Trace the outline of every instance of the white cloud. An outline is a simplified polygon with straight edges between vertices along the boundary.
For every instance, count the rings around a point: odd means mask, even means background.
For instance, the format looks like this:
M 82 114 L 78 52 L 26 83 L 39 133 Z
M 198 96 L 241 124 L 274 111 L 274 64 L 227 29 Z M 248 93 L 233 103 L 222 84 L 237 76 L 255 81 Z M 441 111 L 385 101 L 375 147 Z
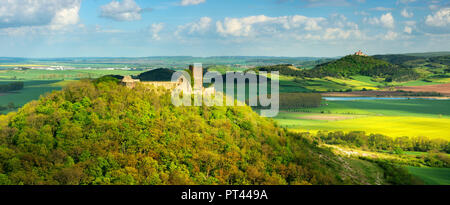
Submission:
M 387 14 L 383 14 L 380 18 L 373 17 L 375 18 L 364 18 L 364 22 L 374 25 L 380 25 L 387 28 L 393 29 L 395 25 L 395 21 L 391 13 L 385 13 Z
M 385 14 L 380 17 L 380 21 L 384 27 L 391 28 L 395 27 L 394 26 L 394 19 L 391 13 L 386 13 L 388 14 Z
M 120 1 L 112 0 L 111 2 L 107 4 L 100 7 L 101 11 L 100 17 L 109 18 L 118 21 L 133 21 L 140 20 L 141 18 L 141 14 L 143 10 L 142 8 L 138 6 L 134 0 L 124 0 Z
M 358 38 L 362 36 L 361 32 L 358 30 L 344 30 L 340 28 L 328 28 L 327 30 L 326 28 L 324 35 L 323 34 L 323 39 L 326 40 L 344 39 L 348 39 L 351 37 L 356 37 Z
M 323 38 L 319 35 L 308 34 L 304 35 L 296 36 L 296 39 L 299 40 L 320 40 Z
M 164 28 L 164 24 L 162 23 L 155 23 L 151 25 L 150 31 L 152 34 L 152 39 L 155 40 L 159 40 L 162 38 L 159 36 L 159 32 Z
M 205 1 L 207 0 L 183 0 L 179 3 L 183 6 L 196 5 L 203 3 L 207 2 Z
M 376 8 L 372 8 L 369 10 L 380 11 L 391 11 L 392 9 L 393 8 L 379 7 L 374 7 Z
M 282 29 L 287 30 L 294 29 L 302 29 L 306 31 L 317 31 L 322 29 L 321 23 L 325 21 L 325 18 L 311 18 L 303 16 L 298 15 L 292 16 L 268 17 L 263 15 L 257 16 L 252 16 L 241 18 L 226 18 L 222 21 L 216 22 L 217 32 L 224 36 L 246 36 L 255 35 L 259 33 L 263 33 L 267 32 L 272 33 Z
M 397 33 L 392 31 L 388 31 L 384 36 L 384 39 L 387 40 L 395 40 L 398 36 L 398 34 Z
M 412 28 L 408 26 L 405 26 L 404 28 L 404 32 L 410 34 L 412 33 Z
M 443 8 L 431 15 L 428 15 L 426 18 L 425 22 L 428 26 L 439 27 L 445 27 L 450 26 L 450 8 Z
M 405 9 L 407 8 L 403 9 L 401 12 L 401 15 L 406 18 L 410 18 L 413 17 L 414 14 L 411 12 L 409 12 Z
M 367 39 L 364 33 L 359 30 L 359 27 L 357 23 L 347 21 L 346 17 L 340 14 L 334 14 L 327 18 L 313 18 L 299 15 L 291 16 L 268 17 L 263 15 L 257 16 L 252 16 L 241 18 L 226 18 L 222 21 L 216 21 L 216 29 L 217 33 L 225 37 L 237 37 L 249 39 L 258 39 L 262 38 L 273 39 L 294 39 L 302 41 L 319 40 L 327 41 L 346 40 L 354 40 Z
M 26 0 L 10 0 L 6 1 L 0 1 L 0 28 L 22 27 L 49 26 L 53 29 L 59 29 L 65 26 L 79 23 L 79 12 L 81 0 L 36 0 L 32 1 Z
M 276 18 L 269 17 L 262 15 L 258 16 L 253 16 L 242 18 L 227 18 L 226 17 L 222 24 L 220 21 L 216 22 L 217 30 L 217 32 L 223 35 L 240 36 L 249 36 L 252 31 L 254 25 L 259 23 L 263 23 L 271 21 L 274 21 Z
M 204 34 L 210 29 L 211 25 L 212 19 L 208 17 L 203 17 L 198 20 L 199 21 L 194 22 L 186 23 L 188 24 L 178 26 L 178 27 L 175 33 L 176 36 L 181 37 L 183 33 L 184 34 L 194 35 L 197 34 Z

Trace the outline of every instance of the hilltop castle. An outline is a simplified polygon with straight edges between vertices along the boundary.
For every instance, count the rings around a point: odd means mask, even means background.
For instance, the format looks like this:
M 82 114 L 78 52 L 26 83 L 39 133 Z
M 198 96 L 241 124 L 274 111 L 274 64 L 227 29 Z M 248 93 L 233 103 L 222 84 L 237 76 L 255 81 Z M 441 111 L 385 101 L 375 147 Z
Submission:
M 127 87 L 131 89 L 135 87 L 138 83 L 142 84 L 146 86 L 162 87 L 168 90 L 173 90 L 177 88 L 181 88 L 184 90 L 191 90 L 190 86 L 191 86 L 190 82 L 184 82 L 184 78 L 180 76 L 176 82 L 168 81 L 142 81 L 139 79 L 134 79 L 130 76 L 126 76 L 122 79 L 121 83 Z M 194 83 L 193 88 L 194 92 L 199 91 L 205 93 L 212 94 L 210 93 L 215 93 L 215 89 L 213 85 L 207 88 L 203 87 L 203 68 L 199 67 L 195 69 L 193 65 L 190 65 L 189 68 L 190 71 L 194 80 L 200 82 L 198 83 Z
M 177 82 L 167 81 L 144 81 L 142 82 L 138 79 L 134 79 L 130 76 L 126 76 L 122 79 L 121 83 L 129 88 L 134 88 L 138 82 L 139 83 L 146 85 L 152 85 L 156 87 L 163 87 L 170 90 L 174 89 L 178 86 L 182 84 L 183 84 L 183 78 L 180 77 Z
M 354 54 L 354 55 L 361 56 L 369 56 L 365 54 L 360 50 L 359 51 Z

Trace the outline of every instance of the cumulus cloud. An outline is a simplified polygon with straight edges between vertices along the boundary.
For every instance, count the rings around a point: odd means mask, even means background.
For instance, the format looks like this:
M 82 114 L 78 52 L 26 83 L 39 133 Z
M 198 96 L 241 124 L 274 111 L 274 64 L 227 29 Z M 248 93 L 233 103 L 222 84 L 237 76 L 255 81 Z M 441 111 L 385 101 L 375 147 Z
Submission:
M 151 25 L 150 30 L 150 31 L 152 35 L 152 39 L 155 40 L 159 40 L 162 38 L 159 36 L 159 32 L 164 28 L 164 24 L 162 23 L 155 23 Z
M 288 39 L 293 38 L 297 40 L 321 40 L 325 41 L 366 39 L 365 33 L 359 30 L 359 26 L 353 22 L 349 22 L 345 16 L 340 14 L 334 14 L 327 18 L 315 18 L 298 15 L 290 16 L 269 17 L 264 15 L 256 16 L 252 16 L 241 18 L 226 18 L 222 21 L 216 21 L 216 30 L 218 34 L 224 37 L 235 37 L 253 39 L 267 37 L 271 39 L 278 38 Z
M 358 30 L 344 30 L 340 28 L 329 28 L 327 29 L 326 30 L 324 36 L 323 34 L 323 39 L 326 40 L 344 39 L 348 39 L 351 37 L 361 37 L 362 35 L 360 31 Z
M 118 21 L 133 21 L 140 20 L 141 18 L 141 14 L 143 10 L 141 7 L 138 6 L 134 0 L 126 0 L 118 1 L 114 0 L 109 3 L 100 7 L 101 11 L 101 12 L 100 16 L 106 18 L 112 19 Z
M 401 12 L 401 15 L 406 18 L 410 18 L 413 17 L 414 14 L 411 12 L 409 12 L 405 9 L 404 8 Z
M 263 23 L 273 21 L 277 18 L 273 18 L 262 15 L 259 16 L 253 16 L 242 18 L 227 18 L 222 22 L 218 21 L 216 24 L 217 30 L 217 32 L 225 36 L 229 35 L 234 36 L 249 36 L 252 31 L 255 24 Z
M 320 24 L 325 21 L 325 18 L 312 18 L 299 15 L 291 16 L 270 17 L 263 15 L 257 16 L 252 16 L 241 18 L 226 18 L 222 21 L 216 22 L 217 32 L 224 36 L 246 36 L 255 35 L 262 32 L 272 32 L 281 29 L 287 30 L 295 28 L 301 28 L 307 31 L 315 31 L 323 29 Z
M 426 25 L 436 27 L 445 27 L 450 26 L 450 8 L 443 8 L 431 15 L 429 15 L 427 16 L 425 21 Z
M 383 14 L 380 18 L 373 17 L 375 18 L 364 18 L 364 22 L 374 25 L 380 25 L 386 28 L 390 28 L 390 29 L 394 28 L 395 24 L 395 21 L 391 13 L 385 13 L 387 14 Z
M 385 14 L 380 17 L 380 21 L 383 26 L 389 28 L 393 28 L 394 26 L 394 19 L 391 13 L 386 13 L 388 14 Z
M 177 31 L 176 29 L 175 35 L 180 37 L 183 34 L 193 35 L 194 34 L 203 34 L 207 32 L 210 29 L 211 25 L 212 19 L 208 17 L 203 17 L 199 20 L 195 22 L 186 23 L 188 24 L 178 26 Z
M 207 0 L 182 0 L 180 3 L 180 5 L 185 6 L 193 5 L 197 5 L 203 3 L 207 2 L 205 1 Z
M 24 27 L 25 26 L 31 27 L 40 26 L 50 26 L 51 29 L 59 29 L 69 25 L 77 24 L 79 21 L 79 12 L 81 0 L 36 0 L 32 1 L 24 0 L 11 0 L 7 1 L 0 1 L 0 28 Z

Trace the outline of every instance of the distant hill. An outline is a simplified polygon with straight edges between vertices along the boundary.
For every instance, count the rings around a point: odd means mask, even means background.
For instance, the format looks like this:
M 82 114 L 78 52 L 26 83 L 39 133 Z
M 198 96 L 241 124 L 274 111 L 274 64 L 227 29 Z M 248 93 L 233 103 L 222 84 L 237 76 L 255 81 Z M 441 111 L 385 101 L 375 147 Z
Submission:
M 437 74 L 442 74 L 443 70 L 447 69 L 450 65 L 450 52 L 437 52 L 435 53 L 411 54 L 403 54 L 381 55 L 377 55 L 373 56 L 374 58 L 387 61 L 393 64 L 396 64 L 402 67 L 409 68 L 420 68 L 425 69 L 432 73 Z
M 304 72 L 300 69 L 291 64 L 281 64 L 277 65 L 261 66 L 248 70 L 252 70 L 257 72 L 260 71 L 264 71 L 268 72 L 277 71 L 282 75 L 293 76 L 300 76 L 304 75 Z
M 171 81 L 172 76 L 175 71 L 170 69 L 164 68 L 160 68 L 152 70 L 140 74 L 136 77 L 142 81 Z
M 395 54 L 391 54 L 393 55 L 374 55 L 373 58 L 386 61 L 391 63 L 400 65 L 406 63 L 404 62 L 413 61 L 424 59 L 424 57 L 421 57 L 409 55 Z
M 355 75 L 360 75 L 383 78 L 387 81 L 403 81 L 414 80 L 420 77 L 420 76 L 415 70 L 406 68 L 404 66 L 393 64 L 384 60 L 368 56 L 349 55 L 342 58 L 324 63 L 318 65 L 312 69 L 300 69 L 288 64 L 269 66 L 261 66 L 254 69 L 258 71 L 278 71 L 283 75 L 298 77 L 321 78 L 329 76 L 332 77 L 349 77 Z
M 314 73 L 324 76 L 333 76 L 344 77 L 354 75 L 369 73 L 373 69 L 379 67 L 395 67 L 387 61 L 381 60 L 368 56 L 349 55 L 340 59 L 318 65 L 313 69 Z
M 421 75 L 414 70 L 401 65 L 394 64 L 378 58 L 367 56 L 349 55 L 340 59 L 319 65 L 313 69 L 307 74 L 311 77 L 322 77 L 326 76 L 337 77 L 348 77 L 354 75 L 361 75 L 375 77 L 380 78 L 384 78 L 386 82 L 390 82 L 395 81 L 400 82 L 419 79 Z
M 439 52 L 433 52 L 417 53 L 406 53 L 401 55 L 404 55 L 410 56 L 423 57 L 434 57 L 441 56 L 450 55 L 450 51 L 443 51 Z

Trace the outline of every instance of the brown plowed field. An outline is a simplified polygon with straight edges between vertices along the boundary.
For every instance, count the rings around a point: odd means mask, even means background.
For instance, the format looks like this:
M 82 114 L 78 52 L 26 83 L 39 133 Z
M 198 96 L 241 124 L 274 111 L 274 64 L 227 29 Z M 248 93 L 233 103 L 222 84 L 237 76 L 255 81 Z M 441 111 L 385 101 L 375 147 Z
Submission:
M 419 86 L 409 86 L 397 87 L 396 89 L 400 90 L 416 92 L 435 92 L 440 93 L 444 95 L 450 95 L 450 83 L 446 84 L 431 85 Z

